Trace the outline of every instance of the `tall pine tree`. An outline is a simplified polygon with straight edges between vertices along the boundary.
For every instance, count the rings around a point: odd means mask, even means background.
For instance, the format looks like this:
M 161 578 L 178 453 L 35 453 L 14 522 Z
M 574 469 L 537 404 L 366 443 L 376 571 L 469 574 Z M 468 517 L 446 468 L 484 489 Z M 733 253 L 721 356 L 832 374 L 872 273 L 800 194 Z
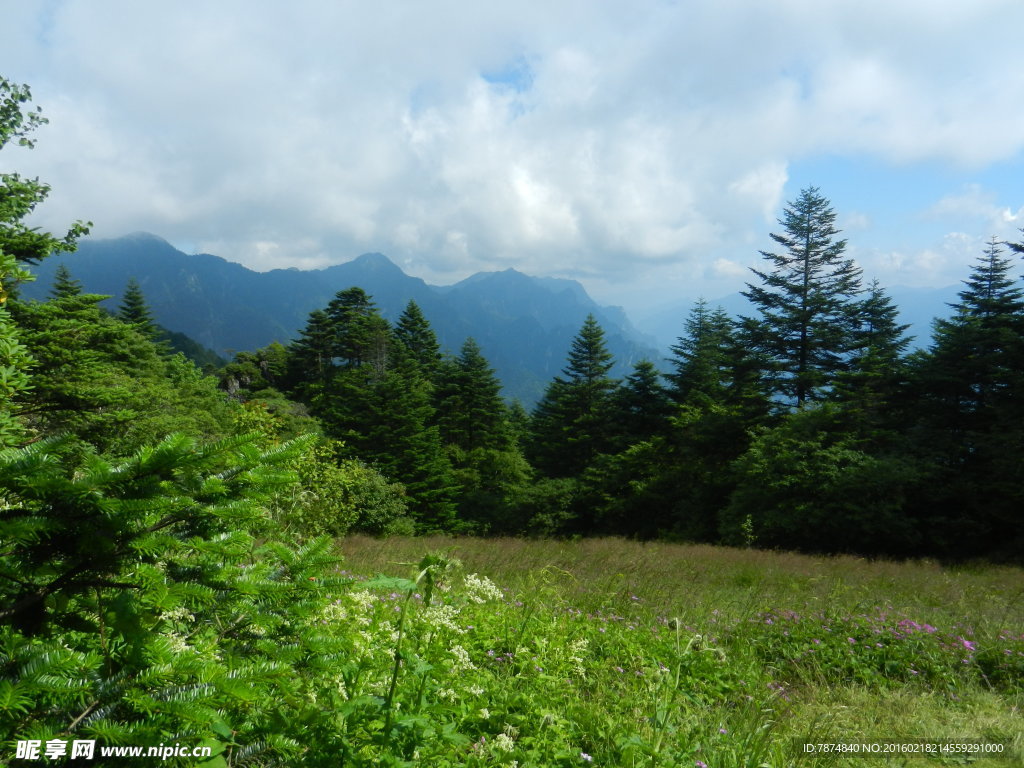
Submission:
M 975 266 L 955 305 L 953 317 L 935 322 L 933 342 L 928 352 L 914 358 L 912 391 L 919 423 L 914 433 L 919 453 L 932 472 L 918 497 L 920 517 L 928 520 L 938 544 L 960 555 L 1015 548 L 1017 556 L 1024 551 L 1024 538 L 1019 527 L 1019 510 L 1024 504 L 1024 474 L 1019 457 L 1024 453 L 1024 406 L 1019 395 L 1024 389 L 1024 291 L 1011 273 L 1013 263 L 1002 255 L 1000 244 L 993 239 Z
M 611 396 L 618 384 L 608 375 L 613 365 L 613 359 L 605 344 L 604 333 L 593 315 L 588 315 L 579 333 L 573 340 L 563 377 L 556 377 L 548 387 L 544 396 L 534 411 L 531 423 L 531 438 L 528 444 L 528 456 L 536 468 L 550 477 L 572 477 L 580 474 L 597 455 L 610 449 Z
M 414 301 L 410 300 L 395 325 L 394 336 L 411 358 L 419 367 L 425 377 L 432 381 L 436 378 L 441 359 L 440 347 L 436 335 L 422 311 Z
M 822 399 L 834 383 L 835 376 L 845 368 L 854 343 L 860 287 L 860 271 L 852 260 L 844 257 L 846 241 L 837 238 L 836 215 L 827 199 L 814 187 L 803 189 L 797 199 L 789 204 L 779 222 L 786 232 L 770 236 L 783 249 L 780 253 L 761 251 L 762 256 L 771 264 L 771 271 L 752 270 L 760 280 L 760 285 L 749 284 L 743 295 L 760 311 L 760 318 L 742 318 L 748 344 L 762 356 L 774 395 L 787 404 L 800 408 L 809 402 Z

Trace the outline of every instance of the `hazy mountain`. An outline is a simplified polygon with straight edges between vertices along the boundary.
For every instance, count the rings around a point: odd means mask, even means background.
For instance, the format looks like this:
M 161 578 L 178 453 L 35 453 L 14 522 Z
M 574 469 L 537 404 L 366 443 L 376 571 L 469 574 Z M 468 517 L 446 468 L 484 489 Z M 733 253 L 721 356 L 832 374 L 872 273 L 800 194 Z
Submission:
M 938 317 L 948 317 L 953 315 L 949 305 L 957 301 L 957 294 L 964 286 L 959 284 L 937 288 L 918 288 L 902 286 L 888 288 L 887 292 L 895 305 L 899 308 L 901 322 L 911 326 L 906 333 L 914 337 L 913 347 L 926 347 L 930 344 L 932 321 Z M 653 309 L 636 318 L 636 326 L 651 337 L 658 348 L 668 349 L 683 332 L 685 320 L 694 306 L 693 301 L 684 301 Z M 744 296 L 739 292 L 707 301 L 711 307 L 721 307 L 732 316 L 747 315 L 756 317 L 756 312 Z
M 111 308 L 119 303 L 128 279 L 134 277 L 139 283 L 158 323 L 224 355 L 259 348 L 277 340 L 285 344 L 299 333 L 312 310 L 325 307 L 338 291 L 357 285 L 370 294 L 386 319 L 396 320 L 410 299 L 415 300 L 431 323 L 443 347 L 456 353 L 467 336 L 473 336 L 504 382 L 506 394 L 529 405 L 536 401 L 551 378 L 561 372 L 573 336 L 578 332 L 587 314 L 593 313 L 606 332 L 609 347 L 618 362 L 615 375 L 624 375 L 634 362 L 645 357 L 657 362 L 665 355 L 633 327 L 620 308 L 598 306 L 575 281 L 527 276 L 514 270 L 476 274 L 452 286 L 432 286 L 405 273 L 381 253 L 364 254 L 351 261 L 320 270 L 276 270 L 260 273 L 210 254 L 186 255 L 160 238 L 145 232 L 111 240 L 83 239 L 76 253 L 44 261 L 37 270 L 39 280 L 22 288 L 26 298 L 45 298 L 57 266 L 63 262 L 89 292 L 111 295 Z

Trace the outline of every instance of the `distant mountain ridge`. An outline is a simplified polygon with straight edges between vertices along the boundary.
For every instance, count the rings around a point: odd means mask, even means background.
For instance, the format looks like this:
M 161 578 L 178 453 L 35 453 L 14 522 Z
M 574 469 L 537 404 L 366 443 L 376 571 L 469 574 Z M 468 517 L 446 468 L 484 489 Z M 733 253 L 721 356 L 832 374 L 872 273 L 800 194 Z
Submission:
M 911 348 L 927 348 L 931 342 L 932 324 L 935 318 L 947 318 L 954 315 L 950 305 L 957 301 L 958 292 L 964 289 L 963 283 L 936 288 L 896 286 L 885 291 L 899 310 L 900 323 L 909 325 L 907 335 L 913 337 Z M 693 301 L 684 301 L 651 309 L 643 315 L 636 318 L 636 326 L 650 336 L 659 348 L 666 348 L 676 343 L 677 338 L 683 334 L 685 321 L 694 305 Z M 709 306 L 713 308 L 721 307 L 731 316 L 757 316 L 757 309 L 740 293 L 734 293 L 715 299 L 708 299 Z
M 520 399 L 527 407 L 538 400 L 549 381 L 563 369 L 572 339 L 591 312 L 605 330 L 608 346 L 618 363 L 613 375 L 625 375 L 634 363 L 646 357 L 658 364 L 663 356 L 649 339 L 636 330 L 620 308 L 598 306 L 579 283 L 569 280 L 530 277 L 515 270 L 479 273 L 451 286 L 433 286 L 406 274 L 382 253 L 366 253 L 348 262 L 317 270 L 278 269 L 261 273 L 210 254 L 187 255 L 152 233 L 135 233 L 118 239 L 83 239 L 77 252 L 44 261 L 37 269 L 38 280 L 22 288 L 25 298 L 45 298 L 57 267 L 63 263 L 88 292 L 112 295 L 111 307 L 120 301 L 129 277 L 137 279 L 158 323 L 183 334 L 224 356 L 294 339 L 305 325 L 311 311 L 324 308 L 337 292 L 356 285 L 370 294 L 386 319 L 396 321 L 410 299 L 419 304 L 445 349 L 456 353 L 468 335 L 474 337 L 502 380 L 506 396 Z

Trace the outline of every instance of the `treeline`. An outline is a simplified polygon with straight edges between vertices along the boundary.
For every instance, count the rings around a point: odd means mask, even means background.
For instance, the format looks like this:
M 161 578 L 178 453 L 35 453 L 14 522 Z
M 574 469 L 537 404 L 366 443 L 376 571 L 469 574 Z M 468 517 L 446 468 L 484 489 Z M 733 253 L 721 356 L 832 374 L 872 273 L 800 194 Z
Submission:
M 313 312 L 297 341 L 240 355 L 220 373 L 224 388 L 283 417 L 301 403 L 334 443 L 338 455 L 364 461 L 403 486 L 408 506 L 407 530 L 489 534 L 566 535 L 612 534 L 862 554 L 1017 557 L 1022 551 L 1024 424 L 1024 295 L 1009 255 L 1024 245 L 992 241 L 978 259 L 948 318 L 936 321 L 930 347 L 912 354 L 896 308 L 877 281 L 865 285 L 835 226 L 836 213 L 817 189 L 808 188 L 786 208 L 772 249 L 745 294 L 757 312 L 737 318 L 699 301 L 685 320 L 663 376 L 651 361 L 641 361 L 623 380 L 615 380 L 601 327 L 590 317 L 574 340 L 562 375 L 553 380 L 531 415 L 502 401 L 496 376 L 471 338 L 456 356 L 442 354 L 427 320 L 413 302 L 392 328 L 359 287 L 342 291 L 324 308 Z

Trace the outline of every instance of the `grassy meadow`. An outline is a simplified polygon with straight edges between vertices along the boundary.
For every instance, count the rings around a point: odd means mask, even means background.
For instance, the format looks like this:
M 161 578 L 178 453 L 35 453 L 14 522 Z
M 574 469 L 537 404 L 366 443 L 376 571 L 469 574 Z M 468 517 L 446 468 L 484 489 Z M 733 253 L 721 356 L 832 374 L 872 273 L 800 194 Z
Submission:
M 353 586 L 336 600 L 334 620 L 354 628 L 351 664 L 337 681 L 351 705 L 341 716 L 350 764 L 497 766 L 694 766 L 698 768 L 872 765 L 1024 765 L 1024 573 L 1018 568 L 990 566 L 947 568 L 932 562 L 903 563 L 595 538 L 576 542 L 454 538 L 381 539 L 353 536 L 337 542 Z M 883 755 L 807 754 L 803 742 L 1000 741 L 1007 751 L 1001 754 Z M 369 715 L 382 709 L 358 704 L 372 699 L 384 703 L 385 720 Z

